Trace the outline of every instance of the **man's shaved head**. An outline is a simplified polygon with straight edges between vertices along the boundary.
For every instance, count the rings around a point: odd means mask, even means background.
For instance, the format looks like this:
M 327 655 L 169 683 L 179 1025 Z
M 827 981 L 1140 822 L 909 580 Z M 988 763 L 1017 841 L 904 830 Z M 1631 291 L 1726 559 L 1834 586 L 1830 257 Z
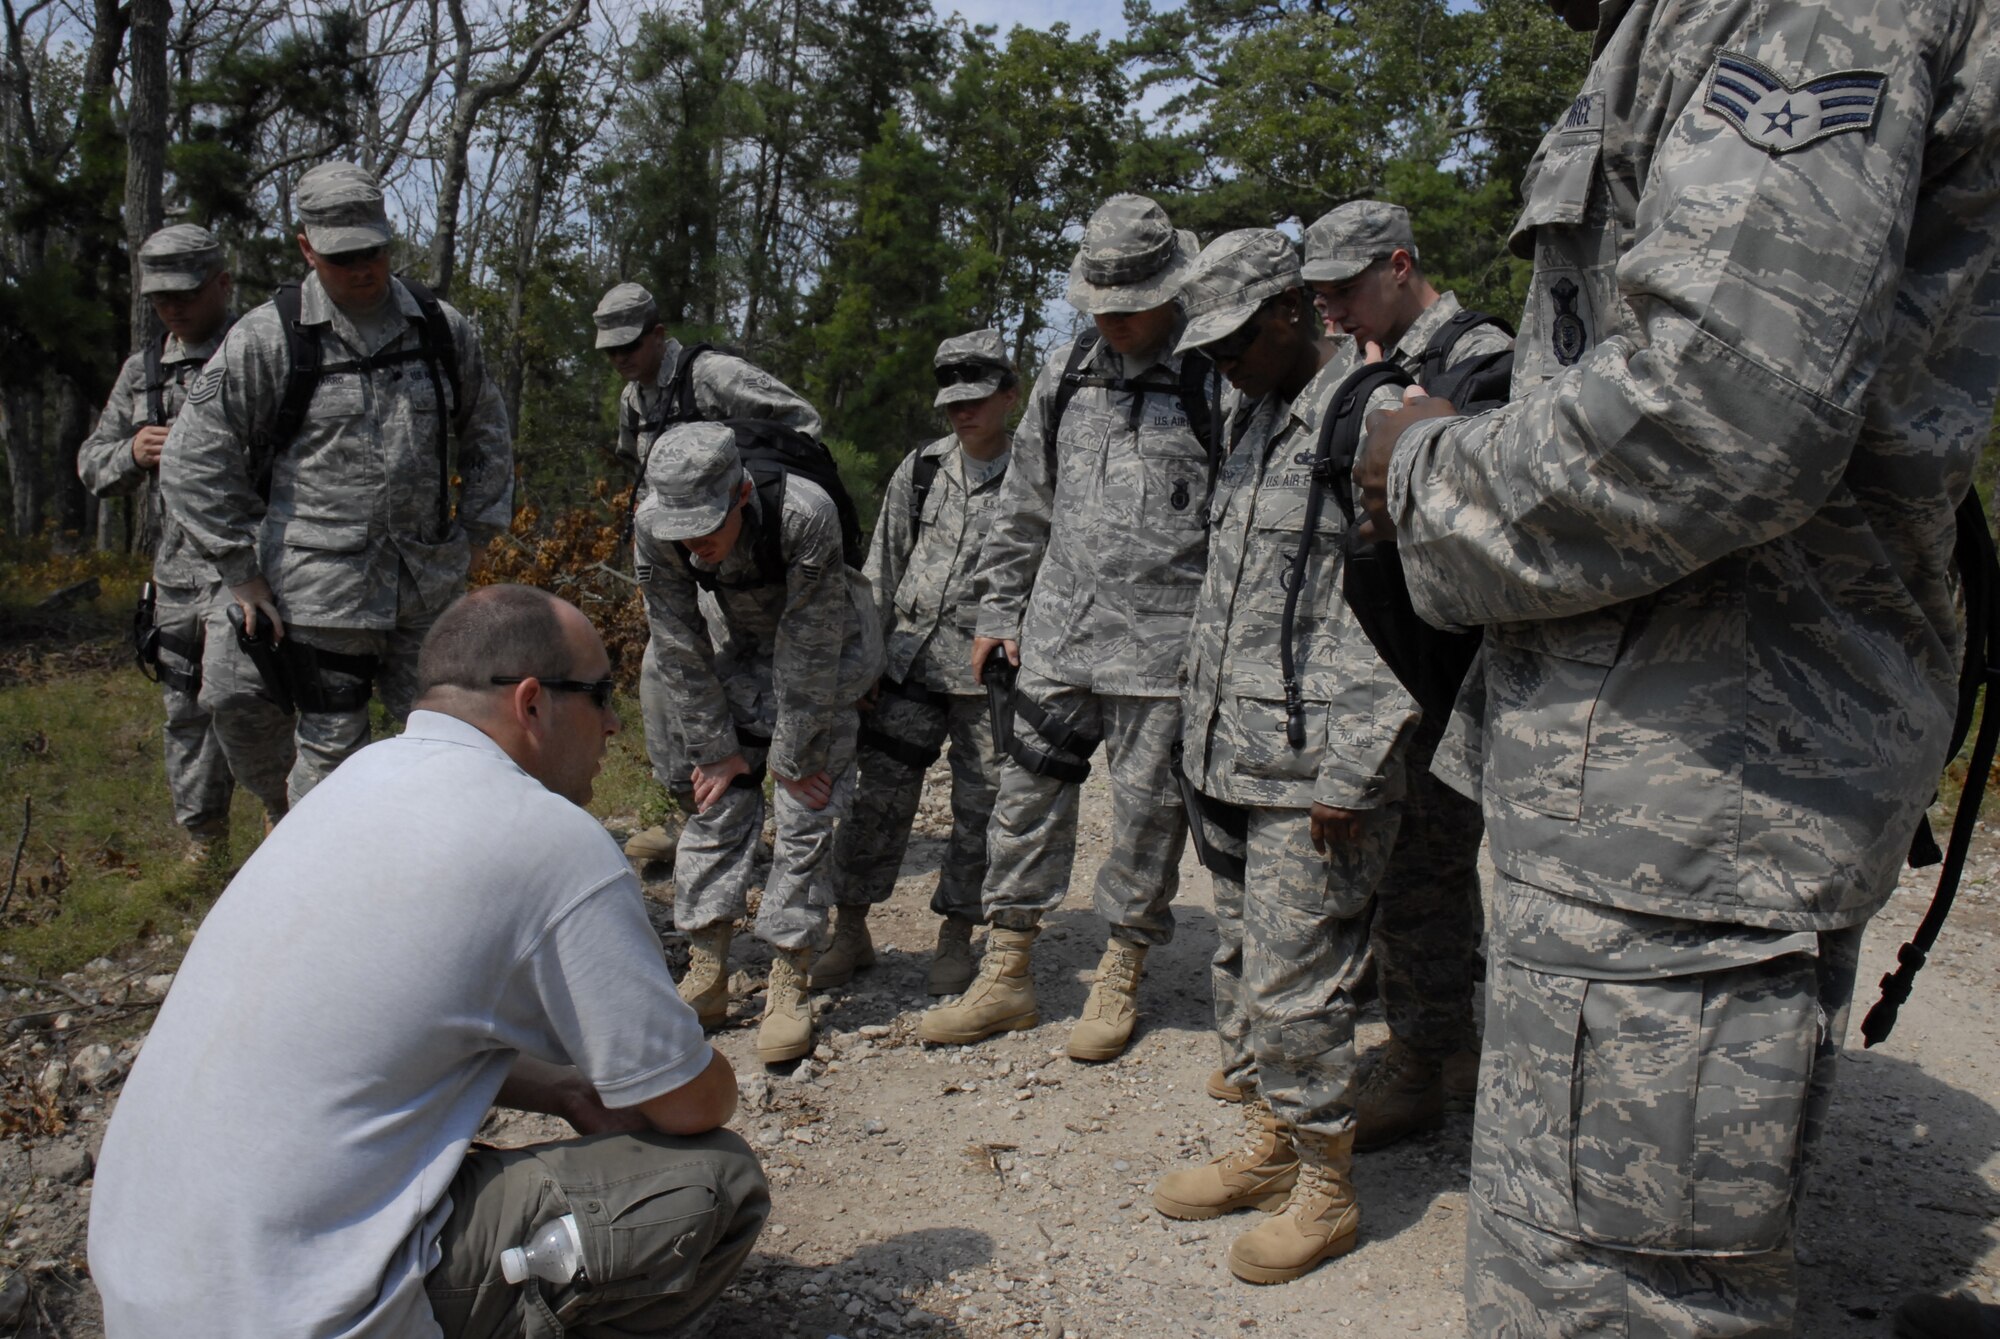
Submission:
M 547 592 L 521 585 L 498 585 L 477 589 L 454 602 L 437 620 L 421 645 L 417 671 L 417 695 L 420 699 L 436 688 L 451 687 L 485 690 L 494 675 L 547 679 L 568 677 L 572 653 L 560 613 L 563 601 Z

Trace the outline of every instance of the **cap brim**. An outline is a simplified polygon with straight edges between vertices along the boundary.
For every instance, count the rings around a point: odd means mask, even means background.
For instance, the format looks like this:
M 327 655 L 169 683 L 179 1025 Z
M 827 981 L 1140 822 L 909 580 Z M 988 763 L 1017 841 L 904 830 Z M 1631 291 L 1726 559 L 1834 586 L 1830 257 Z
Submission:
M 599 327 L 595 340 L 595 348 L 599 350 L 623 346 L 636 342 L 644 335 L 646 327 L 637 325 L 608 328 Z
M 1256 313 L 1263 304 L 1265 297 L 1257 297 L 1252 300 L 1205 312 L 1187 324 L 1175 348 L 1175 354 L 1183 354 L 1225 338 L 1242 328 Z
M 1125 285 L 1101 285 L 1092 283 L 1083 277 L 1081 252 L 1071 267 L 1066 293 L 1067 300 L 1077 310 L 1086 315 L 1129 313 L 1151 310 L 1172 301 L 1179 295 L 1192 267 L 1192 261 L 1183 253 L 1158 274 L 1136 283 Z
M 307 239 L 314 250 L 322 255 L 334 255 L 388 245 L 392 240 L 392 234 L 386 224 L 344 225 L 318 225 L 306 224 L 305 229 Z
M 681 542 L 709 535 L 721 527 L 728 517 L 732 495 L 724 493 L 718 501 L 693 506 L 673 507 L 660 503 L 656 497 L 649 497 L 639 510 L 634 522 L 652 539 L 663 542 Z
M 146 272 L 142 274 L 140 289 L 142 295 L 193 291 L 200 288 L 211 276 L 214 271 L 192 274 L 182 271 L 166 272 Z
M 934 407 L 941 408 L 951 404 L 983 400 L 1000 391 L 1000 374 L 996 371 L 991 379 L 977 382 L 960 382 L 940 389 L 934 399 Z
M 1356 276 L 1373 264 L 1373 258 L 1352 259 L 1342 258 L 1323 258 L 1318 260 L 1308 260 L 1300 270 L 1301 278 L 1308 282 L 1343 282 Z

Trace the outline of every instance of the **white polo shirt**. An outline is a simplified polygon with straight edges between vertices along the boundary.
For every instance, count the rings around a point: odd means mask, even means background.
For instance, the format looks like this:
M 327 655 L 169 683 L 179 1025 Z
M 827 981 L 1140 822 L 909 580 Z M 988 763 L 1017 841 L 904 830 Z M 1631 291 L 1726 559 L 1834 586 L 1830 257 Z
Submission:
M 697 1078 L 712 1057 L 693 1012 L 679 999 L 627 860 L 594 818 L 527 775 L 478 729 L 449 715 L 416 711 L 403 734 L 351 756 L 279 825 L 218 900 L 190 949 L 110 1123 L 97 1172 L 88 1249 L 109 1338 L 438 1335 L 422 1286 L 451 1206 L 446 1190 L 517 1056 L 576 1066 L 611 1106 L 633 1106 Z

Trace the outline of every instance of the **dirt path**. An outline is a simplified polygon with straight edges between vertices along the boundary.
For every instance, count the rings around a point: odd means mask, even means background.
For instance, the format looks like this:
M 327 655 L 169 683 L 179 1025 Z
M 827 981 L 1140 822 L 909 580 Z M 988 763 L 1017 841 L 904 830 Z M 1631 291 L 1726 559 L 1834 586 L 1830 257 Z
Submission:
M 1149 960 L 1144 1030 L 1124 1059 L 1104 1067 L 1071 1063 L 1061 1051 L 1103 941 L 1086 892 L 1105 845 L 1105 798 L 1091 786 L 1073 894 L 1036 947 L 1043 1026 L 963 1050 L 926 1050 L 913 1037 L 935 922 L 926 905 L 948 822 L 935 786 L 895 899 L 873 918 L 881 965 L 824 997 L 820 1051 L 789 1074 L 765 1073 L 751 1050 L 761 994 L 740 1000 L 718 1042 L 745 1080 L 739 1128 L 764 1155 L 774 1187 L 774 1221 L 716 1323 L 717 1336 L 1139 1336 L 1463 1334 L 1460 1280 L 1470 1117 L 1359 1162 L 1364 1242 L 1353 1255 L 1287 1287 L 1253 1288 L 1230 1278 L 1221 1257 L 1243 1218 L 1175 1224 L 1150 1210 L 1150 1188 L 1162 1173 L 1233 1138 L 1235 1117 L 1201 1089 L 1215 1061 L 1205 963 L 1214 938 L 1208 880 L 1189 860 L 1184 869 L 1177 939 Z M 1801 1233 L 1801 1335 L 1824 1339 L 1888 1335 L 1888 1313 L 1905 1292 L 1967 1287 L 2000 1301 L 2000 991 L 2000 842 L 1990 830 L 1980 845 L 1954 922 L 1889 1044 L 1875 1052 L 1850 1051 Z M 95 1297 L 77 1270 L 88 1187 L 25 1177 L 25 1155 L 10 1145 L 0 1179 L 30 1210 L 3 1245 L 13 1261 L 41 1261 L 35 1291 L 52 1318 L 25 1332 L 96 1335 Z M 1929 875 L 1913 875 L 1869 936 L 1862 973 L 1866 1001 L 1928 900 Z M 533 1119 L 505 1118 L 488 1133 L 525 1141 L 549 1128 Z M 761 980 L 767 956 L 753 943 L 739 964 L 749 985 Z M 100 1114 L 58 1146 L 97 1142 Z M 1364 1021 L 1364 1048 L 1386 1035 L 1373 1016 Z

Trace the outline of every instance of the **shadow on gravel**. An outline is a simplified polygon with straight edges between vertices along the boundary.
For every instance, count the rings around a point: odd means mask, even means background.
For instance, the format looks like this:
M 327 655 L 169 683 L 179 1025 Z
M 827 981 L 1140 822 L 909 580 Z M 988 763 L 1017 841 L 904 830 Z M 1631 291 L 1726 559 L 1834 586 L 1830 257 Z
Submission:
M 1801 1208 L 1798 1334 L 1820 1336 L 1887 1335 L 1896 1305 L 1911 1293 L 1947 1293 L 1975 1283 L 1990 1293 L 1995 1288 L 1993 1230 L 2000 1221 L 2000 1195 L 1989 1182 L 1996 1149 L 2000 1149 L 2000 1114 L 1987 1102 L 1896 1056 L 1894 1039 L 1872 1052 L 1851 1048 L 1842 1057 L 1824 1140 L 1808 1178 Z M 1858 1039 L 1858 1016 L 1850 1034 Z
M 914 1321 L 904 1298 L 946 1278 L 954 1271 L 986 1265 L 993 1256 L 993 1242 L 985 1233 L 967 1228 L 932 1228 L 907 1232 L 861 1246 L 843 1260 L 823 1265 L 802 1263 L 758 1251 L 720 1302 L 708 1334 L 711 1339 L 796 1335 L 814 1339 L 851 1335 L 863 1328 L 937 1336 L 960 1336 L 965 1333 L 954 1320 L 932 1313 Z M 879 1316 L 894 1315 L 894 1324 L 885 1326 Z

